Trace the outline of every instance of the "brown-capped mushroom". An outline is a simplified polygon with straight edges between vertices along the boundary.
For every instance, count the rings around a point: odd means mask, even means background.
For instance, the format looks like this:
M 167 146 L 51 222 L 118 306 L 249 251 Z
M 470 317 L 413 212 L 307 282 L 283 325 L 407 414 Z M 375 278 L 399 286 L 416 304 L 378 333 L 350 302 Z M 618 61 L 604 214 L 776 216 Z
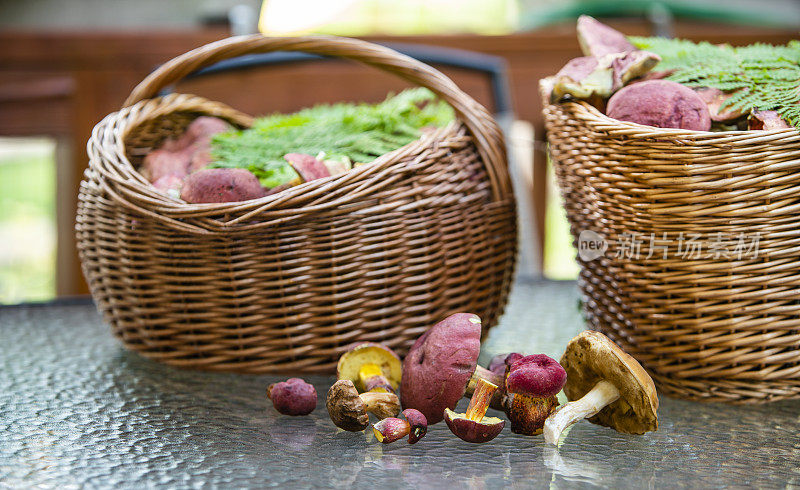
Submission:
M 355 345 L 341 356 L 337 365 L 337 379 L 350 379 L 360 391 L 381 391 L 394 393 L 400 382 L 402 375 L 402 363 L 399 357 L 389 348 L 381 344 L 370 342 L 364 342 Z
M 424 414 L 430 426 L 443 420 L 444 408 L 454 409 L 457 403 L 467 390 L 469 385 L 483 378 L 496 385 L 502 382 L 502 377 L 496 375 L 490 371 L 477 365 L 480 350 L 481 320 L 477 315 L 466 313 L 456 313 L 439 322 L 422 335 L 411 348 L 403 363 L 403 373 L 400 389 L 403 408 L 414 408 Z
M 544 437 L 549 444 L 556 444 L 565 428 L 585 418 L 593 423 L 610 427 L 620 432 L 632 434 L 641 434 L 658 429 L 657 411 L 659 403 L 654 383 L 638 362 L 604 335 L 593 331 L 584 331 L 570 341 L 560 362 L 567 374 L 564 392 L 570 402 L 562 406 L 544 422 Z
M 381 419 L 396 416 L 400 411 L 400 404 L 397 395 L 393 393 L 377 392 L 369 392 L 360 394 L 351 380 L 338 380 L 329 390 L 327 395 L 326 406 L 331 419 L 337 427 L 350 431 L 363 431 L 369 424 L 369 412 Z
M 398 418 L 392 417 L 381 420 L 373 425 L 373 433 L 378 441 L 387 444 L 394 442 L 408 435 L 408 440 L 409 444 L 414 444 L 424 437 L 427 431 L 427 421 L 424 415 L 420 412 L 414 409 L 406 409 L 402 413 L 406 420 Z
M 444 419 L 453 434 L 466 442 L 477 443 L 487 442 L 493 439 L 501 432 L 505 425 L 505 421 L 495 417 L 485 417 L 490 401 L 498 386 L 481 378 L 477 384 L 476 388 L 465 413 L 460 415 L 449 408 L 445 408 Z

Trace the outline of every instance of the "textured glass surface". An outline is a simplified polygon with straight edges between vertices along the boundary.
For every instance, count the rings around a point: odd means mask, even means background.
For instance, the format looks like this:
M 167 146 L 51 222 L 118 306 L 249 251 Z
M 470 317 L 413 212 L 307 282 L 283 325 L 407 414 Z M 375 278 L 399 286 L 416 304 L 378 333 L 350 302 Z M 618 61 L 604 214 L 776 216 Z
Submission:
M 319 392 L 319 408 L 309 417 L 286 417 L 274 411 L 264 395 L 266 386 L 282 377 L 202 373 L 169 368 L 122 350 L 91 305 L 39 306 L 0 309 L 0 487 L 137 487 L 164 485 L 172 487 L 254 487 L 279 486 L 363 488 L 387 487 L 448 488 L 555 487 L 587 486 L 653 488 L 745 486 L 778 487 L 800 485 L 800 402 L 783 402 L 761 406 L 734 406 L 688 402 L 661 397 L 660 431 L 642 436 L 628 436 L 585 422 L 572 427 L 558 451 L 545 447 L 541 437 L 516 436 L 507 428 L 492 442 L 477 446 L 457 440 L 442 423 L 432 427 L 425 438 L 412 447 L 402 440 L 388 446 L 377 443 L 371 433 L 349 433 L 337 430 L 328 419 L 323 399 L 332 378 L 311 377 Z M 582 328 L 574 283 L 517 284 L 506 315 L 484 345 L 483 362 L 496 352 L 515 350 L 546 353 L 558 358 L 567 340 Z

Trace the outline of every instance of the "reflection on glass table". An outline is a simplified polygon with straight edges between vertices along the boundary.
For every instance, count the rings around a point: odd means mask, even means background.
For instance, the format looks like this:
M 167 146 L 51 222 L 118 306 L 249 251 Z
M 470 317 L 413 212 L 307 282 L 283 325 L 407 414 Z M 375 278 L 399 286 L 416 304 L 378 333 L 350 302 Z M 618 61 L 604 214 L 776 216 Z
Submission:
M 420 488 L 572 488 L 577 486 L 628 487 L 781 487 L 800 484 L 800 401 L 788 401 L 755 407 L 696 403 L 661 397 L 660 430 L 641 436 L 626 435 L 583 421 L 571 427 L 558 449 L 545 445 L 543 438 L 513 435 L 507 427 L 493 442 L 476 446 L 454 438 L 443 422 L 430 427 L 426 437 L 413 446 L 402 440 L 386 446 L 377 442 L 370 430 L 354 433 L 339 430 L 329 421 L 323 400 L 333 377 L 310 376 L 318 392 L 318 408 L 307 418 L 278 415 L 264 395 L 267 385 L 289 376 L 249 376 L 188 371 L 164 366 L 121 349 L 90 304 L 0 308 L 0 425 L 0 482 L 11 487 L 119 487 L 166 486 L 374 488 L 378 486 Z M 517 284 L 505 316 L 484 344 L 483 363 L 496 353 L 512 350 L 544 353 L 558 358 L 567 341 L 582 328 L 574 282 L 538 282 Z M 463 412 L 468 401 L 464 398 L 457 409 Z

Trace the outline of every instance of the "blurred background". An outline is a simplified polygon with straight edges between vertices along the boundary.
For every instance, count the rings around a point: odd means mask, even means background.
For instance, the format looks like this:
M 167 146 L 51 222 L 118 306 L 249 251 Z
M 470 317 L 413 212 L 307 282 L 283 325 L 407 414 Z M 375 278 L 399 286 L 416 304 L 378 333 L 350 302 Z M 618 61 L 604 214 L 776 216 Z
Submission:
M 440 68 L 466 91 L 497 114 L 507 135 L 521 218 L 521 276 L 572 279 L 577 273 L 571 241 L 547 159 L 537 80 L 554 73 L 568 60 L 580 54 L 573 24 L 578 15 L 588 13 L 630 35 L 657 35 L 740 45 L 758 42 L 781 44 L 798 37 L 800 2 L 793 0 L 625 0 L 619 1 L 511 0 L 185 0 L 0 0 L 0 151 L 0 303 L 39 301 L 88 293 L 75 252 L 73 233 L 77 188 L 86 164 L 85 145 L 94 125 L 107 114 L 118 109 L 131 89 L 158 64 L 200 45 L 232 35 L 261 31 L 271 35 L 322 33 L 361 37 L 375 42 L 408 43 L 464 50 L 483 54 L 503 76 L 493 86 L 486 74 L 444 64 Z M 182 82 L 176 89 L 219 100 L 251 114 L 293 111 L 319 102 L 383 100 L 387 92 L 403 89 L 405 84 L 383 73 L 343 62 L 318 62 L 249 69 Z

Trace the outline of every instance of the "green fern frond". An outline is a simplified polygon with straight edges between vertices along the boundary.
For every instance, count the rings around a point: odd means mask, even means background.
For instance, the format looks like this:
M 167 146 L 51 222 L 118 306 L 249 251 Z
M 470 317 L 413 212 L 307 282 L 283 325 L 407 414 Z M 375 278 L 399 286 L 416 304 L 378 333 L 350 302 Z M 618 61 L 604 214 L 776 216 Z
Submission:
M 404 91 L 377 104 L 346 104 L 320 105 L 305 109 L 293 114 L 275 114 L 257 119 L 250 129 L 233 131 L 217 135 L 212 140 L 213 167 L 246 168 L 254 173 L 264 186 L 272 188 L 293 180 L 297 176 L 282 156 L 288 153 L 303 153 L 313 155 L 323 152 L 330 157 L 365 163 L 405 145 L 419 138 L 421 128 L 428 126 L 444 126 L 454 118 L 453 108 L 438 99 L 427 89 L 417 88 Z
M 715 88 L 733 94 L 722 107 L 744 111 L 754 110 L 775 110 L 792 125 L 800 130 L 800 41 L 792 41 L 783 47 L 760 43 L 742 47 L 733 47 L 726 45 L 714 45 L 706 42 L 696 43 L 690 41 L 660 38 L 630 37 L 631 42 L 639 48 L 661 55 L 662 61 L 653 69 L 657 71 L 674 71 L 666 78 L 691 87 L 706 87 Z

